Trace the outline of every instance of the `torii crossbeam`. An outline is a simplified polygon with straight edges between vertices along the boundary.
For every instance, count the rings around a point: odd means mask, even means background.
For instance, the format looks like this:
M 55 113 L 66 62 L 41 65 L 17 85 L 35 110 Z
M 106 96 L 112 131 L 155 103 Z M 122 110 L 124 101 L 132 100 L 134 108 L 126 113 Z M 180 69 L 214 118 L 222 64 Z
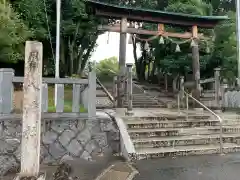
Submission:
M 162 36 L 179 38 L 188 39 L 192 38 L 195 39 L 207 39 L 203 35 L 198 33 L 198 28 L 213 28 L 221 21 L 229 19 L 227 16 L 201 16 L 185 14 L 168 12 L 146 9 L 128 7 L 99 2 L 92 0 L 88 0 L 87 5 L 89 8 L 89 13 L 93 14 L 97 16 L 109 19 L 117 19 L 121 20 L 120 26 L 99 26 L 98 30 L 104 31 L 119 32 L 120 34 L 119 66 L 120 72 L 120 77 L 123 77 L 125 68 L 126 56 L 126 33 L 134 34 L 157 35 Z M 193 71 L 193 78 L 195 82 L 195 98 L 198 99 L 200 98 L 200 76 L 199 53 L 198 44 L 192 47 Z M 158 31 L 153 31 L 131 28 L 128 27 L 128 21 L 141 22 L 145 22 L 154 23 L 158 24 Z M 191 27 L 193 31 L 189 32 L 181 33 L 168 32 L 164 30 L 164 25 L 172 25 L 180 27 Z M 123 107 L 123 97 L 120 95 L 118 98 L 118 106 L 119 108 Z

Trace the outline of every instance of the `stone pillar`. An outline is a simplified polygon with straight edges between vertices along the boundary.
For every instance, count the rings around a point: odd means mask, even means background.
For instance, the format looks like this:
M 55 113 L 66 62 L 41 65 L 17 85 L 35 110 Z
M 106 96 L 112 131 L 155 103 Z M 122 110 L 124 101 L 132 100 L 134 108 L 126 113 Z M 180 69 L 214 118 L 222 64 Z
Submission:
M 23 103 L 23 111 L 22 130 L 21 153 L 21 168 L 20 177 L 38 177 L 39 173 L 40 163 L 40 153 L 41 121 L 41 102 L 42 74 L 42 62 L 43 50 L 42 43 L 34 41 L 27 41 L 25 48 L 25 64 L 24 73 L 23 96 L 24 96 Z
M 215 79 L 215 102 L 217 107 L 219 108 L 221 107 L 220 104 L 220 94 L 221 90 L 220 81 L 220 68 L 215 68 L 214 71 L 215 71 L 214 75 Z
M 124 82 L 125 72 L 126 54 L 126 44 L 127 32 L 126 34 L 127 26 L 127 20 L 126 18 L 122 18 L 121 22 L 120 31 L 120 40 L 119 57 L 119 69 L 120 73 L 118 79 L 118 93 L 117 104 L 118 108 L 124 108 Z
M 223 111 L 225 107 L 226 108 L 227 107 L 226 102 L 225 95 L 227 87 L 228 89 L 228 84 L 227 83 L 223 83 L 221 86 L 221 100 L 222 98 L 221 107 Z
M 14 74 L 14 70 L 12 69 L 2 68 L 4 69 L 0 69 L 0 114 L 8 114 L 12 112 L 13 108 L 13 94 L 14 90 L 12 81 L 13 81 Z
M 127 83 L 127 96 L 128 98 L 127 97 L 128 103 L 128 111 L 132 111 L 132 102 L 133 98 L 132 91 L 132 64 L 128 63 L 130 64 L 127 64 L 127 76 L 128 74 Z

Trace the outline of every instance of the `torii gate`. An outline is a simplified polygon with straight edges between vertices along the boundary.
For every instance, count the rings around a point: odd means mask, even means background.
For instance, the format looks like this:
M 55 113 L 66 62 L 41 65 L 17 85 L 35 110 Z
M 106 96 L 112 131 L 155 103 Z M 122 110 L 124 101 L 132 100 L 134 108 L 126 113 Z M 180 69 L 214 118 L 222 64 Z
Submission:
M 99 25 L 98 30 L 114 32 L 119 32 L 120 34 L 119 64 L 120 78 L 124 77 L 126 58 L 126 38 L 127 33 L 134 34 L 140 34 L 158 36 L 179 38 L 186 39 L 191 39 L 195 42 L 192 48 L 193 72 L 194 86 L 195 92 L 194 94 L 195 98 L 199 100 L 200 96 L 200 73 L 199 54 L 198 39 L 206 39 L 203 35 L 198 33 L 198 28 L 213 28 L 221 21 L 229 19 L 227 16 L 201 16 L 185 14 L 166 12 L 147 9 L 135 8 L 128 7 L 99 2 L 92 0 L 87 0 L 87 6 L 91 8 L 89 8 L 89 12 L 97 16 L 106 18 L 111 19 L 117 19 L 121 20 L 120 26 L 105 26 Z M 128 21 L 158 23 L 158 31 L 152 31 L 128 27 Z M 181 33 L 168 32 L 164 30 L 164 24 L 168 25 L 172 25 L 180 27 L 191 27 L 193 31 L 189 32 Z M 123 92 L 118 96 L 118 107 L 121 108 L 123 107 L 123 98 L 121 95 Z M 124 87 L 121 84 L 120 87 Z M 123 79 L 121 82 L 123 83 Z

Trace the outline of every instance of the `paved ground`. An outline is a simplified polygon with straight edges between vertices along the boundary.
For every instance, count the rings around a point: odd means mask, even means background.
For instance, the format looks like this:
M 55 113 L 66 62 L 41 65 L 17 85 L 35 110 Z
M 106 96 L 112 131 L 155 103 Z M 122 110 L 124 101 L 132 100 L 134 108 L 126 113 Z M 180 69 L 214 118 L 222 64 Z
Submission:
M 77 180 L 94 180 L 111 165 L 114 164 L 123 162 L 122 158 L 117 156 L 113 156 L 110 154 L 103 156 L 94 157 L 93 161 L 88 161 L 81 159 L 77 159 L 66 161 L 67 164 L 71 165 L 72 169 L 71 177 L 75 178 L 75 176 Z M 46 180 L 53 180 L 53 175 L 55 171 L 56 173 L 57 166 L 53 165 L 42 165 L 41 168 L 41 172 L 46 172 L 47 176 Z M 8 176 L 0 177 L 0 180 L 13 180 L 17 172 L 13 172 L 13 173 L 6 175 Z M 101 180 L 115 180 L 113 179 L 98 179 Z M 125 179 L 120 179 L 123 180 Z
M 132 179 L 138 172 L 127 162 L 118 162 L 114 164 L 113 164 L 99 175 L 95 180 L 132 180 Z
M 134 180 L 194 180 L 239 180 L 240 176 L 240 152 L 235 154 L 229 154 L 224 156 L 216 155 L 183 157 L 173 158 L 168 158 L 152 160 L 147 160 L 139 161 L 134 165 L 139 172 L 139 174 L 135 176 Z

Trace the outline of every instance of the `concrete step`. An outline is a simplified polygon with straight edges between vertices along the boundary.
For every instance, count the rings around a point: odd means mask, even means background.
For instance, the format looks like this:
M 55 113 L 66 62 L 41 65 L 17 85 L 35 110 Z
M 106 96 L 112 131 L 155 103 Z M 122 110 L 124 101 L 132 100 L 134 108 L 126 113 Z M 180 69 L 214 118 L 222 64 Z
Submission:
M 165 106 L 164 105 L 160 105 L 159 103 L 159 105 L 155 104 L 147 105 L 149 104 L 133 104 L 133 108 L 164 108 Z M 126 104 L 124 104 L 124 107 L 128 107 L 128 105 Z
M 104 97 L 108 98 L 109 97 L 105 94 L 97 94 L 96 97 Z
M 165 121 L 170 120 L 168 121 L 188 120 L 197 120 L 195 121 L 200 120 L 206 120 L 210 118 L 210 115 L 205 115 L 189 114 L 188 116 L 186 115 L 178 115 L 177 112 L 174 116 L 174 114 L 170 115 L 172 114 L 159 114 L 159 116 L 148 116 L 134 117 L 130 117 L 122 118 L 126 121 L 139 120 L 150 120 Z
M 144 107 L 151 106 L 159 106 L 157 105 L 164 106 L 162 104 L 158 103 L 151 102 L 145 103 L 139 103 L 133 102 L 132 104 L 136 106 Z M 127 101 L 126 103 L 125 101 L 124 105 L 128 105 Z
M 133 141 L 135 148 L 151 148 L 170 147 L 180 146 L 191 145 L 196 145 L 215 144 L 219 144 L 220 142 L 219 134 L 212 134 L 210 135 L 199 135 L 185 136 L 181 136 L 157 137 L 153 137 L 137 139 L 133 139 Z M 240 141 L 240 134 L 223 134 L 223 141 L 226 143 L 235 143 L 239 145 Z
M 173 156 L 171 157 L 180 156 L 194 155 L 213 154 L 220 153 L 220 148 L 219 144 L 211 144 L 209 145 L 197 145 L 181 146 L 171 147 L 151 148 L 146 148 L 136 149 L 137 154 L 135 155 L 137 156 L 136 158 L 140 160 L 143 159 L 148 159 L 164 157 Z M 236 152 L 240 151 L 240 146 L 234 143 L 224 143 L 223 146 L 223 152 L 225 153 Z
M 155 101 L 147 100 L 149 101 L 141 101 L 133 100 L 132 103 L 137 104 L 161 104 Z M 125 99 L 124 103 L 128 103 L 127 99 L 126 101 Z
M 132 129 L 128 129 L 128 132 L 131 138 L 134 139 L 138 138 L 155 137 L 177 136 L 197 135 L 204 135 L 219 134 L 220 132 L 220 127 L 218 126 L 205 126 L 207 127 L 203 127 L 183 128 L 152 128 Z M 240 132 L 240 126 L 223 126 L 223 133 L 236 133 Z
M 196 127 L 215 126 L 219 126 L 219 124 L 220 124 L 218 120 L 200 120 L 191 119 L 187 120 L 178 120 L 172 121 L 166 120 L 160 121 L 162 120 L 129 120 L 125 121 L 129 129 L 136 129 L 143 128 L 141 129 L 148 128 L 175 128 L 192 127 Z
M 144 96 L 137 96 L 133 95 L 133 100 L 153 100 L 155 98 Z
M 153 137 L 158 137 L 175 136 L 192 135 L 211 134 L 215 132 L 216 132 L 215 135 L 219 129 L 219 127 L 215 126 L 217 127 L 207 127 L 189 128 L 157 128 L 131 129 L 128 130 L 129 134 L 132 139 L 142 138 Z

